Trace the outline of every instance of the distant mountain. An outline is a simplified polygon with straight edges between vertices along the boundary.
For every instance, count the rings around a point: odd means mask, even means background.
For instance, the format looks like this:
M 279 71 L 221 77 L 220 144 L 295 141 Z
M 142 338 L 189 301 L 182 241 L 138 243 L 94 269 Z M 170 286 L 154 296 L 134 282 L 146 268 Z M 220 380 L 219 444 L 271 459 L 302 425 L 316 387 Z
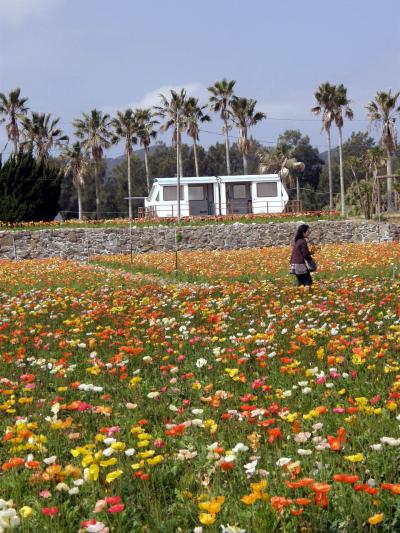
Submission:
M 336 147 L 331 149 L 331 156 L 332 160 L 339 157 L 338 148 Z M 319 153 L 319 155 L 320 159 L 327 163 L 328 159 L 328 151 L 326 151 Z
M 121 155 L 114 158 L 105 158 L 106 166 L 107 170 L 106 171 L 107 176 L 111 175 L 115 167 L 126 161 L 126 157 L 125 155 Z M 145 149 L 142 148 L 134 150 L 134 155 L 139 157 L 143 162 L 144 160 L 144 150 Z M 151 153 L 156 149 L 158 145 L 154 145 L 149 147 L 149 153 Z

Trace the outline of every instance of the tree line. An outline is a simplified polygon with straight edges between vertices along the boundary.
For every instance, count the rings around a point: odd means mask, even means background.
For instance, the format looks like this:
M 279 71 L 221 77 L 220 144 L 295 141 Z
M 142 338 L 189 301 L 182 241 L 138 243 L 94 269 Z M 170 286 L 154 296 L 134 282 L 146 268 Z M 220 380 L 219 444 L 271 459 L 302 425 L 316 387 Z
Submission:
M 150 146 L 156 142 L 158 132 L 172 131 L 172 149 L 175 155 L 173 168 L 169 165 L 170 175 L 176 175 L 179 181 L 183 174 L 200 176 L 203 172 L 199 158 L 203 149 L 199 143 L 202 124 L 211 121 L 211 113 L 218 115 L 222 123 L 222 133 L 224 137 L 224 170 L 221 174 L 260 172 L 278 172 L 288 189 L 296 189 L 296 197 L 300 195 L 300 184 L 309 184 L 316 194 L 323 163 L 318 158 L 318 151 L 315 155 L 312 170 L 301 151 L 310 142 L 296 129 L 279 137 L 276 148 L 266 148 L 252 139 L 250 133 L 252 127 L 268 117 L 265 113 L 257 109 L 257 100 L 235 95 L 235 80 L 222 79 L 208 88 L 210 96 L 207 104 L 201 105 L 198 98 L 188 95 L 184 89 L 160 96 L 160 104 L 150 109 L 129 109 L 117 112 L 115 117 L 94 108 L 73 121 L 75 139 L 69 139 L 60 126 L 59 119 L 45 113 L 28 112 L 27 98 L 22 97 L 19 87 L 8 94 L 0 93 L 0 121 L 4 122 L 9 141 L 13 146 L 13 158 L 29 153 L 40 162 L 60 165 L 64 176 L 71 179 L 76 191 L 79 220 L 83 215 L 83 200 L 88 201 L 85 191 L 89 188 L 94 196 L 96 216 L 100 219 L 102 190 L 105 186 L 103 161 L 107 150 L 113 145 L 123 143 L 126 160 L 126 172 L 127 194 L 129 198 L 139 193 L 132 190 L 132 170 L 135 144 L 142 148 L 144 157 L 145 190 L 140 194 L 147 194 L 151 186 L 151 176 L 161 176 L 152 166 Z M 325 82 L 320 85 L 314 94 L 315 103 L 310 112 L 322 116 L 322 126 L 328 137 L 328 167 L 327 191 L 319 191 L 320 195 L 329 194 L 329 208 L 334 210 L 334 170 L 332 162 L 331 129 L 334 124 L 339 130 L 339 158 L 340 208 L 344 215 L 348 191 L 345 178 L 346 169 L 350 165 L 353 178 L 352 191 L 361 198 L 364 185 L 357 173 L 362 165 L 366 166 L 368 175 L 372 173 L 372 189 L 376 194 L 378 169 L 386 162 L 387 189 L 385 198 L 388 210 L 393 210 L 397 197 L 393 188 L 393 157 L 397 150 L 395 121 L 400 109 L 398 102 L 400 93 L 378 91 L 366 107 L 369 120 L 380 129 L 380 147 L 372 146 L 366 150 L 374 149 L 363 155 L 364 162 L 344 159 L 343 130 L 344 120 L 353 120 L 353 114 L 344 84 L 336 85 Z M 193 173 L 189 171 L 183 156 L 188 146 L 181 140 L 184 133 L 192 142 Z M 232 150 L 241 160 L 241 169 L 232 169 Z M 236 127 L 239 133 L 237 142 L 230 146 L 230 131 Z M 128 201 L 128 216 L 133 217 L 133 200 Z M 50 155 L 53 150 L 59 150 L 57 158 Z M 212 174 L 218 173 L 212 168 L 206 171 Z M 154 146 L 159 151 L 161 144 Z

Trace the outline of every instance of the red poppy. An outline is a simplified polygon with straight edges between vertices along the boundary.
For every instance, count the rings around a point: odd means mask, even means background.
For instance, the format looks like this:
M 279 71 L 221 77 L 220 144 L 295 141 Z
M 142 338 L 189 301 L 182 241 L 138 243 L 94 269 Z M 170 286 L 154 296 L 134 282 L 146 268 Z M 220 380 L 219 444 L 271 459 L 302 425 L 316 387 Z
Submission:
M 110 505 L 114 505 L 120 503 L 121 503 L 121 497 L 119 496 L 110 496 L 105 498 L 106 503 Z
M 229 470 L 233 469 L 235 467 L 235 463 L 232 461 L 222 461 L 219 466 L 220 466 L 221 469 L 226 471 Z
M 268 431 L 269 436 L 268 441 L 269 443 L 273 443 L 277 438 L 283 439 L 283 435 L 280 429 L 278 428 L 277 428 L 268 429 Z
M 42 514 L 46 516 L 54 517 L 58 512 L 58 508 L 56 507 L 45 507 L 41 509 Z
M 117 503 L 119 504 L 114 505 L 108 509 L 108 513 L 118 513 L 123 511 L 125 506 L 121 503 Z

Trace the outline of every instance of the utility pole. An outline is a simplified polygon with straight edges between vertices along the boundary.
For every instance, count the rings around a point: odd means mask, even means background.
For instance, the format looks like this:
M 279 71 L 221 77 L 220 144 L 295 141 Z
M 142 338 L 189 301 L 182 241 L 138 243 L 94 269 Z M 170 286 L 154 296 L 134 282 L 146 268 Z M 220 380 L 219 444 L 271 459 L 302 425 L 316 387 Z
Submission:
M 218 190 L 219 208 L 219 216 L 223 215 L 222 214 L 222 209 L 221 192 L 221 182 L 222 180 L 220 176 L 215 175 L 214 177 L 216 178 L 218 185 Z

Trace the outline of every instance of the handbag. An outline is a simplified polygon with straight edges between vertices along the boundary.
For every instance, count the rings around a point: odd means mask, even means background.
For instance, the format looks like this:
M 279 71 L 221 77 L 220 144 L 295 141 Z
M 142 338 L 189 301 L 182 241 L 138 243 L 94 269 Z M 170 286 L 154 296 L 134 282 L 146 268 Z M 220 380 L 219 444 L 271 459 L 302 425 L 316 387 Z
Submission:
M 305 264 L 309 272 L 313 272 L 317 271 L 317 264 L 313 259 L 309 260 L 306 260 L 305 258 Z

